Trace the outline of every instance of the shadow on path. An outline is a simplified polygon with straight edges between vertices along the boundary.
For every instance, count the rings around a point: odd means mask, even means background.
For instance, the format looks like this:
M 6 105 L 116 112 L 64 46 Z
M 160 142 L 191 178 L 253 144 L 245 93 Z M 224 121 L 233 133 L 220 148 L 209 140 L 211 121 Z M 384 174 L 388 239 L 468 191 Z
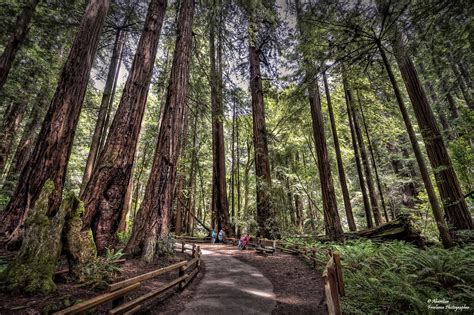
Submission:
M 186 305 L 186 309 L 180 313 L 184 315 L 193 314 L 271 314 L 276 304 L 276 298 L 273 289 L 272 283 L 256 268 L 248 264 L 219 251 L 226 247 L 219 245 L 212 246 L 203 246 L 201 259 L 205 262 L 206 273 L 196 289 L 196 293 L 191 301 Z

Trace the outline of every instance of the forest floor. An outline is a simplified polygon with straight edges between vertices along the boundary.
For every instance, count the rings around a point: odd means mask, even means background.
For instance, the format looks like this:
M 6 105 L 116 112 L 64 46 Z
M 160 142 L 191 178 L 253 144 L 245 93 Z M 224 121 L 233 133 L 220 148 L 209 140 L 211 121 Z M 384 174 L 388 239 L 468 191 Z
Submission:
M 237 250 L 236 246 L 222 245 L 200 244 L 203 251 L 204 272 L 200 274 L 201 279 L 193 280 L 193 284 L 186 289 L 179 295 L 173 296 L 155 310 L 150 308 L 152 314 L 175 314 L 183 310 L 182 314 L 212 314 L 223 313 L 219 308 L 223 303 L 228 307 L 224 313 L 232 314 L 327 314 L 324 298 L 324 283 L 320 272 L 316 271 L 299 258 L 278 252 L 273 255 L 264 256 L 257 254 L 255 250 Z M 263 290 L 255 290 L 249 289 L 249 277 L 262 281 Z M 217 300 L 222 300 L 215 309 L 207 308 L 197 300 L 207 300 L 209 306 Z M 228 292 L 222 293 L 223 288 L 233 288 Z M 240 303 L 241 308 L 234 308 L 236 303 Z M 267 292 L 271 285 L 273 292 Z M 235 282 L 230 286 L 229 281 Z M 250 285 L 255 285 L 252 280 Z
M 235 246 L 221 245 L 201 244 L 203 255 L 202 270 L 183 292 L 173 290 L 166 295 L 153 301 L 141 314 L 210 314 L 228 312 L 235 314 L 245 313 L 262 314 L 327 314 L 324 302 L 323 280 L 320 273 L 311 268 L 304 262 L 296 257 L 281 253 L 265 256 L 259 255 L 253 250 L 238 251 Z M 0 314 L 44 314 L 64 308 L 65 303 L 71 303 L 91 298 L 103 292 L 75 283 L 67 283 L 67 278 L 57 283 L 57 292 L 46 296 L 19 293 L 12 295 L 0 294 Z M 181 253 L 177 253 L 176 257 L 168 261 L 160 261 L 147 265 L 137 260 L 128 260 L 122 266 L 121 273 L 114 282 L 153 270 L 187 258 Z M 176 278 L 175 271 L 157 277 L 147 282 L 138 290 L 127 295 L 127 300 L 140 296 Z M 111 305 L 105 304 L 98 309 L 98 314 L 104 314 Z

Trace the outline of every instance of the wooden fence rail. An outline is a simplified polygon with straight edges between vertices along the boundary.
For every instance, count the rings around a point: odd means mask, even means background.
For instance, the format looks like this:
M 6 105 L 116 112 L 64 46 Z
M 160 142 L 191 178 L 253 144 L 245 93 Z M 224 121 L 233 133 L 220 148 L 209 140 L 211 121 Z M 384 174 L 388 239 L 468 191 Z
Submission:
M 336 253 L 331 253 L 331 257 L 329 260 L 323 273 L 323 276 L 325 280 L 325 291 L 327 308 L 330 315 L 338 315 L 342 314 L 340 304 L 340 297 L 344 296 L 345 292 L 343 278 L 342 269 L 340 261 L 340 256 Z
M 93 298 L 74 305 L 70 307 L 55 313 L 56 315 L 77 314 L 81 314 L 107 302 L 112 301 L 112 308 L 107 313 L 111 315 L 120 314 L 132 314 L 137 312 L 151 299 L 161 294 L 178 285 L 181 290 L 196 276 L 200 269 L 200 258 L 201 254 L 200 247 L 193 244 L 185 244 L 182 242 L 182 253 L 186 249 L 192 251 L 192 259 L 188 261 L 182 261 L 172 265 L 149 272 L 138 276 L 115 283 L 109 285 L 107 292 Z M 179 273 L 178 278 L 154 290 L 132 300 L 124 303 L 124 296 L 127 294 L 140 288 L 143 281 L 151 279 L 159 275 L 170 272 L 179 268 Z M 190 273 L 186 273 L 189 269 Z
M 340 297 L 344 296 L 345 292 L 342 268 L 339 254 L 328 251 L 329 259 L 323 272 L 323 276 L 325 280 L 325 291 L 327 308 L 330 315 L 341 315 Z M 249 243 L 249 246 L 257 248 L 261 241 L 270 241 L 275 242 L 275 246 L 276 250 L 301 257 L 310 262 L 315 269 L 318 263 L 317 254 L 320 249 L 314 248 L 307 248 L 302 244 L 293 244 L 281 241 L 277 241 L 264 239 L 257 239 Z M 187 250 L 194 253 L 194 249 L 189 245 L 182 241 L 181 246 L 182 253 Z M 237 246 L 238 238 L 227 238 L 226 240 L 232 244 Z M 191 238 L 195 241 L 208 241 L 210 238 Z M 180 240 L 189 239 L 184 236 Z

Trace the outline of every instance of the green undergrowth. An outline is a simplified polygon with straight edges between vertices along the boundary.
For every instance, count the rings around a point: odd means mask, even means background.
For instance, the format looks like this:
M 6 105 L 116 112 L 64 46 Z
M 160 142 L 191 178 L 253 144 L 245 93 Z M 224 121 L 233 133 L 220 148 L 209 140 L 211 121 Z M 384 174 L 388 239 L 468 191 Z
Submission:
M 398 241 L 378 243 L 366 240 L 349 241 L 345 244 L 319 243 L 305 244 L 321 249 L 330 249 L 340 253 L 346 291 L 346 296 L 342 298 L 342 308 L 344 313 L 349 314 L 442 314 L 465 313 L 472 314 L 474 307 L 474 246 L 456 247 L 448 250 L 438 247 L 432 247 L 422 250 L 404 242 Z M 321 262 L 320 266 L 324 267 L 328 259 L 326 251 L 320 250 L 317 259 Z M 456 309 L 463 306 L 464 310 Z
M 106 288 L 108 284 L 112 282 L 113 278 L 119 274 L 121 266 L 115 262 L 123 256 L 123 252 L 106 249 L 106 252 L 104 256 L 100 256 L 90 261 L 82 267 L 78 269 L 77 273 L 78 281 L 93 288 L 104 289 Z

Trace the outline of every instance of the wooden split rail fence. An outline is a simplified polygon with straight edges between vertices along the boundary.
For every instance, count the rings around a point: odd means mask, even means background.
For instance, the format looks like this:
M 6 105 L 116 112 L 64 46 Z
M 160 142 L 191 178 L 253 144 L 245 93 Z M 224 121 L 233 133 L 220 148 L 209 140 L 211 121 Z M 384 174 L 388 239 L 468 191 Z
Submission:
M 325 292 L 327 308 L 330 315 L 338 315 L 342 314 L 340 304 L 340 297 L 345 295 L 345 290 L 341 263 L 339 254 L 335 253 L 330 253 L 331 257 L 326 265 L 323 275 L 325 282 Z
M 115 283 L 109 285 L 107 292 L 88 300 L 81 302 L 70 307 L 55 313 L 56 315 L 77 314 L 81 314 L 93 309 L 105 303 L 112 301 L 112 308 L 108 312 L 109 315 L 122 314 L 133 314 L 141 310 L 147 302 L 176 286 L 181 290 L 195 277 L 200 270 L 201 258 L 201 254 L 200 247 L 193 244 L 191 245 L 182 243 L 182 253 L 186 248 L 192 251 L 192 259 L 188 261 L 182 261 L 172 265 L 143 274 Z M 174 270 L 179 270 L 178 277 L 169 283 L 165 284 L 159 288 L 126 302 L 125 301 L 125 295 L 140 288 L 143 282 L 163 274 L 173 271 Z
M 338 315 L 342 314 L 340 304 L 341 297 L 345 295 L 343 273 L 339 254 L 329 251 L 328 253 L 329 259 L 323 272 L 323 276 L 325 280 L 325 288 L 326 302 L 329 315 Z M 249 245 L 257 250 L 261 247 L 263 248 L 265 253 L 268 249 L 275 251 L 274 250 L 302 257 L 312 264 L 313 268 L 316 268 L 318 264 L 316 248 L 306 248 L 302 245 L 292 244 L 286 242 L 263 239 L 257 239 L 256 242 L 250 242 Z M 191 240 L 195 242 L 209 242 L 211 238 L 189 238 L 183 236 L 181 240 Z M 182 241 L 182 253 L 186 250 L 194 251 L 195 245 L 192 247 Z M 238 244 L 238 238 L 226 238 L 226 241 L 234 245 Z

